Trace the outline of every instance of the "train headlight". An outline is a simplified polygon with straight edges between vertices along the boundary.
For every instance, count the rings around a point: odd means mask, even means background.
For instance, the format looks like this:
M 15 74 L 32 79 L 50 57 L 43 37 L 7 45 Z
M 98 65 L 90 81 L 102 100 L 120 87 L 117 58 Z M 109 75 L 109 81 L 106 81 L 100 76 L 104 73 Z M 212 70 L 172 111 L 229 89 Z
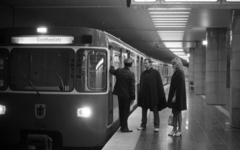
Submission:
M 45 27 L 39 27 L 38 29 L 37 27 L 37 32 L 40 33 L 47 33 L 47 28 Z
M 91 116 L 92 112 L 90 108 L 88 107 L 84 107 L 82 108 L 78 108 L 77 113 L 77 117 L 83 117 L 87 118 Z
M 0 105 L 0 115 L 4 115 L 6 111 L 6 106 L 2 105 Z

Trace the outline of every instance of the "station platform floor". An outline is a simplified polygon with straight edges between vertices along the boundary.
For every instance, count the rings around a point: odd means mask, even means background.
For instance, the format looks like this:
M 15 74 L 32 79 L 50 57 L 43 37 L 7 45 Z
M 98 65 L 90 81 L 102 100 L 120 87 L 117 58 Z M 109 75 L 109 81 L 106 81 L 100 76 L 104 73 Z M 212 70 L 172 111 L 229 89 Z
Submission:
M 187 105 L 188 109 L 182 112 L 183 119 L 182 126 L 182 137 L 174 137 L 168 136 L 168 133 L 172 131 L 172 126 L 169 126 L 167 123 L 168 118 L 171 113 L 171 109 L 167 108 L 160 112 L 160 128 L 159 132 L 154 132 L 153 117 L 152 112 L 148 111 L 148 118 L 147 129 L 142 131 L 136 130 L 140 126 L 141 120 L 141 108 L 139 107 L 131 114 L 128 120 L 129 128 L 133 130 L 133 132 L 127 133 L 123 133 L 118 130 L 105 145 L 102 150 L 240 150 L 240 130 L 230 127 L 229 120 L 229 112 L 223 106 L 207 105 L 204 101 L 205 99 L 204 95 L 194 95 L 193 91 L 188 90 L 188 87 L 186 87 L 187 91 Z

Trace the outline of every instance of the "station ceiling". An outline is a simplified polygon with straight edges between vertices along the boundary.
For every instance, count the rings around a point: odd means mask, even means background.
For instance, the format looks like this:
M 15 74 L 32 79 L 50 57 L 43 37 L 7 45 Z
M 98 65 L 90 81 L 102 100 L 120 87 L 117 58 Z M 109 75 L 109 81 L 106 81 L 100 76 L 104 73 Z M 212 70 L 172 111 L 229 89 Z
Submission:
M 157 0 L 157 4 L 147 4 L 143 5 L 135 4 L 134 0 L 132 0 L 130 7 L 127 7 L 126 0 L 0 0 L 0 28 L 8 27 L 45 26 L 74 27 L 87 27 L 99 29 L 108 32 L 137 49 L 153 58 L 162 60 L 168 63 L 176 56 L 169 48 L 178 49 L 178 46 L 166 46 L 166 43 L 175 42 L 180 42 L 181 44 L 180 48 L 182 48 L 186 54 L 189 53 L 189 48 L 194 47 L 196 42 L 200 42 L 206 39 L 206 28 L 230 28 L 232 9 L 240 9 L 240 4 L 234 3 L 226 4 L 225 0 L 217 0 L 217 3 L 178 3 L 170 3 L 163 0 Z M 164 27 L 156 27 L 156 23 L 152 17 L 160 12 L 160 14 L 168 12 L 173 12 L 174 15 L 181 15 L 181 12 L 187 12 L 187 17 L 186 21 L 179 24 L 186 24 L 186 27 L 172 27 L 168 24 Z M 160 36 L 159 31 L 182 31 L 183 34 L 179 35 L 178 33 L 172 34 L 163 34 Z M 187 61 L 183 59 L 183 63 L 187 65 Z M 152 10 L 152 8 L 157 8 L 161 10 Z M 162 22 L 161 22 L 158 24 L 167 24 Z M 159 12 L 156 14 L 151 12 Z M 168 35 L 164 37 L 162 35 Z

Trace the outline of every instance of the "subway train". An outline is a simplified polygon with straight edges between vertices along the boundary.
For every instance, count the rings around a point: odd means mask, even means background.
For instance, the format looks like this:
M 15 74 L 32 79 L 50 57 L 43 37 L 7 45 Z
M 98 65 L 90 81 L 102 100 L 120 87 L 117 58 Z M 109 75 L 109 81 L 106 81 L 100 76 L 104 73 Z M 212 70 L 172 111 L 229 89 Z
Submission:
M 28 149 L 37 149 L 40 147 L 47 149 L 57 149 L 61 147 L 92 147 L 103 146 L 107 141 L 119 127 L 118 104 L 116 96 L 112 94 L 113 89 L 115 82 L 115 77 L 109 74 L 109 69 L 112 64 L 116 68 L 124 66 L 123 61 L 130 57 L 134 60 L 132 70 L 135 74 L 136 82 L 136 99 L 139 87 L 140 75 L 144 69 L 143 60 L 149 57 L 110 34 L 96 29 L 86 28 L 1 28 L 0 31 L 0 138 L 0 144 L 6 146 L 15 146 L 19 149 L 23 148 Z M 153 59 L 153 67 L 161 73 L 163 84 L 169 84 L 173 70 L 171 65 L 155 59 Z M 136 100 L 131 105 L 131 113 L 137 106 Z

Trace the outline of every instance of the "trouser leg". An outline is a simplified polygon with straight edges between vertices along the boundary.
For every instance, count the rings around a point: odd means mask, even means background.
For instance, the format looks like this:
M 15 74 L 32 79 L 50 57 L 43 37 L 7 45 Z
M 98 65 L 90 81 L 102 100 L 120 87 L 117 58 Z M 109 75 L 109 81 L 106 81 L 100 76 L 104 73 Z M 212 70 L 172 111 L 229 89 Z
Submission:
M 122 114 L 123 109 L 122 102 L 120 97 L 118 97 L 118 101 L 119 111 L 119 116 L 120 126 L 122 130 L 123 128 L 123 112 Z
M 160 121 L 159 114 L 158 107 L 154 107 L 153 111 L 154 117 L 154 126 L 155 128 L 159 128 Z
M 142 108 L 142 121 L 141 119 L 142 123 L 141 121 L 141 127 L 142 127 L 146 128 L 147 120 L 147 110 L 149 109 L 146 109 Z
M 128 125 L 127 121 L 129 116 L 130 110 L 130 100 L 126 98 L 120 97 L 119 98 L 119 102 L 121 106 L 121 110 L 118 111 L 122 112 L 119 114 L 121 114 L 120 121 L 121 125 L 121 129 L 128 129 Z

